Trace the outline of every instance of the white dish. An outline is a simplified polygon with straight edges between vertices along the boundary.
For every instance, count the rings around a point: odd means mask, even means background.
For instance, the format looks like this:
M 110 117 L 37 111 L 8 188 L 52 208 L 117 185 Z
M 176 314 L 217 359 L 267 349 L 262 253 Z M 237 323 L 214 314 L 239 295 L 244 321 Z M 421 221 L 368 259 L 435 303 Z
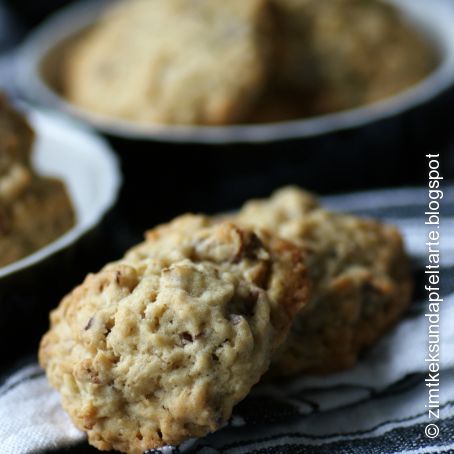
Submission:
M 113 0 L 90 0 L 67 7 L 43 23 L 37 30 L 32 33 L 23 45 L 18 62 L 17 75 L 21 91 L 32 101 L 51 106 L 81 119 L 101 131 L 115 136 L 143 140 L 159 140 L 173 142 L 212 143 L 262 142 L 318 136 L 341 130 L 354 128 L 394 116 L 426 103 L 454 84 L 454 4 L 449 0 L 388 0 L 399 8 L 404 16 L 418 27 L 434 44 L 440 55 L 441 61 L 437 68 L 426 78 L 418 84 L 392 97 L 370 105 L 344 111 L 306 119 L 254 125 L 237 125 L 221 127 L 200 126 L 140 125 L 130 122 L 109 118 L 83 110 L 69 103 L 55 91 L 43 75 L 42 67 L 46 57 L 60 45 L 95 22 L 99 14 Z
M 27 116 L 36 133 L 37 137 L 33 152 L 34 163 L 39 173 L 60 178 L 65 184 L 76 212 L 76 222 L 73 228 L 53 242 L 30 255 L 8 265 L 0 268 L 0 279 L 39 263 L 57 252 L 66 248 L 75 243 L 98 224 L 106 213 L 115 203 L 121 183 L 121 178 L 117 159 L 105 141 L 84 128 L 52 115 L 31 110 Z

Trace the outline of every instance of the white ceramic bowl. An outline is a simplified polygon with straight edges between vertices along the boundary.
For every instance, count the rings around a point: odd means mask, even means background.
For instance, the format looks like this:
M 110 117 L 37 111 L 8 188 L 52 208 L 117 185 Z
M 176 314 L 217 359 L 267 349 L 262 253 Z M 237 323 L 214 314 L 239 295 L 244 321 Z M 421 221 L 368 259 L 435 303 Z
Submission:
M 56 253 L 74 244 L 87 233 L 98 225 L 109 209 L 113 207 L 117 198 L 121 182 L 121 178 L 117 159 L 105 141 L 82 127 L 76 126 L 71 122 L 57 117 L 53 114 L 47 114 L 31 110 L 27 116 L 36 133 L 37 137 L 33 152 L 34 163 L 40 174 L 59 177 L 65 184 L 76 212 L 76 222 L 73 228 L 53 242 L 24 258 L 0 268 L 0 279 L 12 275 L 39 263 Z
M 454 3 L 449 0 L 388 0 L 399 8 L 404 16 L 432 41 L 440 54 L 441 61 L 437 68 L 425 79 L 416 85 L 392 97 L 373 104 L 353 109 L 307 119 L 255 125 L 239 125 L 220 127 L 200 126 L 140 125 L 125 121 L 109 118 L 89 112 L 69 103 L 53 88 L 48 79 L 52 69 L 46 68 L 47 76 L 44 76 L 43 65 L 59 59 L 49 58 L 63 43 L 95 22 L 99 14 L 112 0 L 90 0 L 67 7 L 46 21 L 28 37 L 22 48 L 18 62 L 18 80 L 21 90 L 30 100 L 53 107 L 77 117 L 101 131 L 114 136 L 138 140 L 157 140 L 171 142 L 214 143 L 226 143 L 245 142 L 256 143 L 318 136 L 341 130 L 355 128 L 398 115 L 413 108 L 424 104 L 436 97 L 454 83 Z

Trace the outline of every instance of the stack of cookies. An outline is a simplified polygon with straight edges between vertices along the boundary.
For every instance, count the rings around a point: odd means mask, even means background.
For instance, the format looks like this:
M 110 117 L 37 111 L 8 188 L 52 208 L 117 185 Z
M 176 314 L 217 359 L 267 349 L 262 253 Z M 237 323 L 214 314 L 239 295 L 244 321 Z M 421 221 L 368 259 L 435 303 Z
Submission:
M 219 125 L 283 120 L 332 112 L 370 103 L 394 95 L 424 78 L 437 65 L 435 52 L 425 39 L 404 20 L 393 6 L 381 0 L 178 0 L 128 0 L 119 2 L 107 10 L 100 20 L 69 46 L 62 65 L 61 82 L 63 93 L 71 102 L 91 112 L 145 124 L 157 123 Z
M 198 215 L 185 215 L 147 232 L 145 241 L 132 249 L 120 260 L 91 275 L 65 298 L 51 316 L 51 328 L 42 340 L 39 357 L 51 384 L 60 392 L 63 406 L 78 427 L 87 433 L 91 444 L 102 450 L 114 449 L 134 454 L 165 445 L 177 445 L 189 438 L 203 436 L 222 427 L 231 416 L 233 407 L 246 396 L 268 369 L 270 376 L 288 376 L 300 373 L 325 373 L 352 366 L 365 348 L 373 344 L 401 315 L 410 301 L 411 283 L 409 264 L 400 235 L 395 228 L 373 221 L 325 211 L 312 195 L 295 188 L 284 188 L 267 200 L 248 202 L 236 215 L 209 217 Z
M 0 95 L 0 267 L 6 265 L 26 256 L 54 240 L 60 236 L 74 225 L 75 215 L 65 188 L 62 182 L 56 179 L 39 176 L 32 167 L 31 158 L 34 136 L 33 131 L 23 116 L 14 110 L 4 97 Z

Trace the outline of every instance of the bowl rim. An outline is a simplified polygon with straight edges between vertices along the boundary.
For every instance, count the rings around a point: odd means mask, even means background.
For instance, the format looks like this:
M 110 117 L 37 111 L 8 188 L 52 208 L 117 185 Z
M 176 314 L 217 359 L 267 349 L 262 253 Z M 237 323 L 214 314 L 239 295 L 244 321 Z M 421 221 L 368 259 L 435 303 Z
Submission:
M 68 141 L 82 140 L 86 144 L 91 144 L 90 154 L 100 163 L 99 167 L 102 173 L 98 181 L 101 194 L 97 205 L 89 215 L 76 219 L 75 225 L 60 237 L 29 255 L 0 268 L 0 280 L 26 269 L 32 267 L 74 244 L 87 233 L 100 223 L 104 216 L 115 204 L 117 200 L 122 181 L 119 161 L 106 141 L 83 126 L 77 125 L 67 119 L 63 119 L 52 113 L 44 113 L 30 108 L 25 114 L 38 135 L 42 133 L 43 137 L 54 137 L 56 130 L 64 130 Z
M 424 0 L 386 0 L 395 5 L 417 27 L 432 40 L 440 55 L 440 61 L 436 68 L 423 80 L 391 97 L 360 107 L 308 118 L 270 123 L 221 126 L 192 126 L 159 124 L 141 125 L 130 121 L 115 119 L 85 110 L 67 101 L 46 83 L 40 75 L 39 67 L 43 59 L 59 44 L 94 23 L 99 13 L 113 0 L 82 0 L 57 12 L 30 33 L 19 49 L 16 62 L 16 82 L 20 91 L 30 101 L 57 109 L 90 125 L 96 129 L 111 136 L 137 140 L 158 140 L 177 143 L 222 144 L 237 143 L 257 143 L 313 137 L 359 127 L 396 116 L 426 103 L 451 87 L 454 83 L 454 6 L 449 4 L 449 0 L 437 0 L 431 3 Z

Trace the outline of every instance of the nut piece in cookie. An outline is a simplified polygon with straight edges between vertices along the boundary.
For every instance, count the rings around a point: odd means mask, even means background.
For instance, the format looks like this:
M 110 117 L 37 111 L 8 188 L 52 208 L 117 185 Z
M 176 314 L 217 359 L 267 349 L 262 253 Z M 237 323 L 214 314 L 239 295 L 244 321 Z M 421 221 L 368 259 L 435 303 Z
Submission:
M 402 238 L 396 228 L 378 222 L 349 215 L 330 212 L 318 206 L 317 200 L 309 194 L 296 188 L 284 188 L 273 195 L 269 200 L 253 201 L 246 204 L 234 221 L 244 225 L 252 225 L 270 229 L 283 238 L 292 241 L 306 251 L 308 268 L 313 287 L 309 304 L 296 317 L 288 339 L 274 359 L 273 371 L 277 374 L 288 375 L 300 372 L 317 373 L 330 372 L 352 366 L 362 351 L 379 339 L 390 326 L 397 321 L 409 304 L 412 286 L 409 260 L 405 252 Z
M 123 259 L 108 265 L 98 273 L 87 277 L 85 282 L 68 295 L 51 315 L 51 328 L 41 342 L 39 357 L 51 383 L 61 394 L 62 404 L 77 426 L 87 432 L 90 443 L 100 449 L 113 449 L 134 454 L 165 445 L 176 445 L 191 437 L 200 437 L 221 427 L 231 416 L 233 406 L 243 399 L 269 366 L 272 354 L 282 342 L 296 312 L 305 303 L 307 290 L 304 262 L 299 249 L 272 236 L 224 222 L 214 225 L 205 217 L 185 216 L 166 226 L 162 226 L 148 233 L 147 240 L 127 253 Z
M 63 77 L 65 93 L 69 100 L 88 110 L 105 115 L 143 123 L 161 123 L 217 125 L 241 122 L 267 82 L 269 61 L 273 52 L 274 40 L 269 31 L 274 22 L 267 0 L 230 0 L 226 3 L 215 0 L 127 0 L 112 7 L 93 28 L 68 50 Z

